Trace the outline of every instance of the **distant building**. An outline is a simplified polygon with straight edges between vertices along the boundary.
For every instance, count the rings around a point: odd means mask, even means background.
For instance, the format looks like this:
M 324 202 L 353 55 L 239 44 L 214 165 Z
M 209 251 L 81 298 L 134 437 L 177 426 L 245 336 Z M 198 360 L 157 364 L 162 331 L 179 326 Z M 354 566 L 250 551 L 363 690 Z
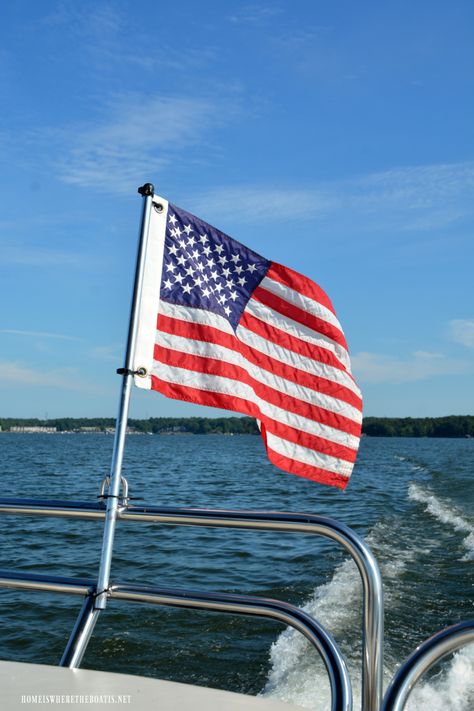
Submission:
M 23 433 L 49 433 L 49 434 L 58 432 L 56 427 L 29 426 L 14 426 L 10 428 L 10 432 Z

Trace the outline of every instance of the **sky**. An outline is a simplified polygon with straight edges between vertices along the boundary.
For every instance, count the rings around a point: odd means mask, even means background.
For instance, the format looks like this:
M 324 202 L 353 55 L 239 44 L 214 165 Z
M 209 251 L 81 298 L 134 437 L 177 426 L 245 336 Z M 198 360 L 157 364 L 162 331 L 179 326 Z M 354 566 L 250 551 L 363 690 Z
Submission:
M 245 2 L 181 1 L 155 3 L 20 0 L 3 6 L 0 27 L 1 162 L 0 239 L 0 417 L 116 416 L 121 378 L 114 373 L 123 363 L 142 199 L 137 187 L 151 181 L 157 192 L 260 253 L 312 277 L 330 296 L 348 340 L 354 373 L 363 392 L 365 416 L 436 416 L 474 413 L 474 244 L 473 55 L 474 5 L 469 0 L 380 3 L 366 0 Z M 186 416 L 222 416 L 225 412 L 169 400 L 158 394 L 134 390 L 131 411 L 133 417 Z

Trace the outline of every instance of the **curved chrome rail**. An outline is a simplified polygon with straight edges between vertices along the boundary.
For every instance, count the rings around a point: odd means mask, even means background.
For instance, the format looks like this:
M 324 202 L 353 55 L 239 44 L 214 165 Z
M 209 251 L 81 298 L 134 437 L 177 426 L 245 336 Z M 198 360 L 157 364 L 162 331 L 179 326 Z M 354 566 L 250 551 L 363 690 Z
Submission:
M 382 700 L 383 650 L 383 592 L 380 571 L 376 560 L 367 544 L 350 528 L 331 518 L 309 514 L 265 511 L 211 510 L 207 509 L 129 505 L 118 508 L 117 516 L 124 521 L 132 521 L 178 525 L 221 527 L 308 533 L 320 535 L 331 539 L 342 545 L 355 561 L 362 579 L 364 604 L 362 632 L 363 650 L 362 687 L 362 710 L 367 711 L 378 711 Z M 72 517 L 90 519 L 103 519 L 105 514 L 103 505 L 94 503 L 25 499 L 0 499 L 0 513 Z M 89 639 L 84 636 L 84 645 Z
M 250 596 L 175 589 L 144 585 L 112 584 L 107 592 L 107 598 L 183 608 L 215 611 L 232 614 L 270 618 L 291 626 L 303 634 L 318 651 L 325 665 L 328 674 L 331 690 L 331 711 L 352 711 L 352 692 L 348 670 L 344 658 L 332 636 L 311 616 L 290 604 L 273 599 Z M 93 608 L 93 598 L 96 592 L 95 584 L 89 581 L 50 576 L 0 571 L 0 587 L 67 593 L 86 596 L 66 651 L 61 661 L 61 666 L 76 667 L 80 662 L 84 647 L 79 643 L 85 631 L 92 630 L 91 619 L 100 612 Z
M 420 677 L 437 662 L 447 655 L 474 641 L 474 620 L 468 620 L 441 630 L 423 642 L 406 660 L 393 678 L 387 691 L 384 699 L 381 711 L 402 711 L 414 686 Z

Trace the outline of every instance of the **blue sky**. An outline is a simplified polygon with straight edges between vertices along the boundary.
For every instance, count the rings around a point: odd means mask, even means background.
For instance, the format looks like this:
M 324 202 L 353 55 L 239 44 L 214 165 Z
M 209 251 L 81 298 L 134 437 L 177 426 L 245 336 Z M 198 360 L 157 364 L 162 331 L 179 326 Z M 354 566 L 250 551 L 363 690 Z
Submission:
M 331 296 L 349 343 L 355 372 L 365 397 L 365 415 L 424 416 L 473 413 L 474 373 L 473 224 L 474 163 L 472 129 L 474 7 L 471 2 L 292 2 L 163 2 L 144 5 L 128 2 L 35 2 L 23 0 L 4 6 L 0 31 L 1 154 L 0 269 L 0 416 L 114 416 L 117 408 L 119 379 L 114 370 L 122 364 L 141 206 L 136 187 L 150 180 L 160 193 L 261 253 L 316 280 Z M 168 400 L 159 395 L 134 391 L 131 415 L 139 417 L 223 414 L 217 411 Z

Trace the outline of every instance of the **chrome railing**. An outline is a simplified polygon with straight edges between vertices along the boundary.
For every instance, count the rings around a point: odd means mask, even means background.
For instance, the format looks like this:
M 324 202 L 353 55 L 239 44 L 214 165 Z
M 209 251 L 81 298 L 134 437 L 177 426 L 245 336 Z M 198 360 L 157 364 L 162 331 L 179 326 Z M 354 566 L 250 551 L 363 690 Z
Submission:
M 311 533 L 331 539 L 342 545 L 354 560 L 361 576 L 363 589 L 363 616 L 362 633 L 363 651 L 362 674 L 362 710 L 367 711 L 378 711 L 382 700 L 383 642 L 383 597 L 382 582 L 378 564 L 369 547 L 352 529 L 331 518 L 309 514 L 263 511 L 212 510 L 204 509 L 129 505 L 118 506 L 117 516 L 120 520 L 180 525 L 237 528 L 289 532 Z M 0 498 L 0 513 L 68 517 L 90 519 L 105 519 L 105 509 L 101 503 L 74 502 L 52 500 L 12 499 Z M 77 641 L 78 657 L 82 655 L 90 637 L 97 616 L 90 612 L 87 625 L 84 629 L 82 638 Z
M 403 711 L 409 696 L 420 677 L 444 657 L 466 645 L 474 642 L 474 620 L 467 620 L 439 631 L 422 643 L 406 660 L 393 678 L 385 696 L 382 707 L 382 711 Z
M 111 584 L 106 594 L 109 599 L 113 599 L 190 609 L 195 609 L 240 615 L 270 618 L 292 627 L 302 633 L 317 650 L 322 658 L 328 674 L 331 691 L 331 711 L 352 711 L 352 693 L 349 675 L 344 658 L 332 637 L 315 619 L 301 610 L 288 603 L 272 599 L 241 595 L 163 588 L 147 585 Z M 81 642 L 85 632 L 90 638 L 89 630 L 93 630 L 92 617 L 100 612 L 93 607 L 93 599 L 97 593 L 95 584 L 90 581 L 13 572 L 0 570 L 0 587 L 39 591 L 45 591 L 86 596 L 67 647 L 60 664 L 62 666 L 75 667 L 79 666 L 84 648 Z

